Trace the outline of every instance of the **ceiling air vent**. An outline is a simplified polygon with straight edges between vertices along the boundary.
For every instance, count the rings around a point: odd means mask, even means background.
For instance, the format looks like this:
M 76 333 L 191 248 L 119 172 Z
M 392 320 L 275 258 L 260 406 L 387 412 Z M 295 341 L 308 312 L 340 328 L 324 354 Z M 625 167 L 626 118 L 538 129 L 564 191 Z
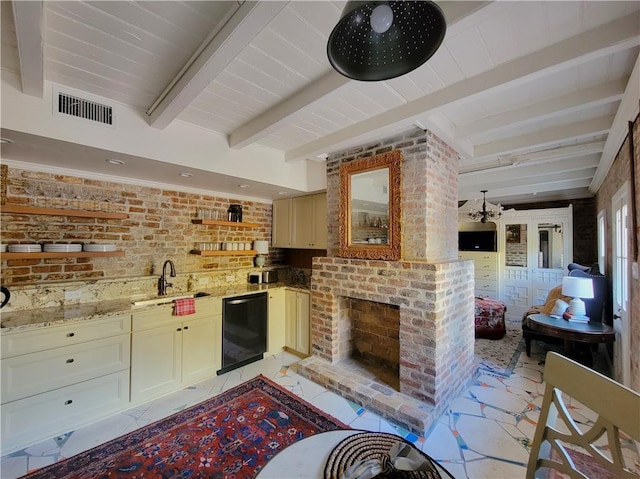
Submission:
M 108 105 L 103 104 L 74 95 L 62 92 L 57 92 L 57 113 L 68 115 L 78 118 L 95 122 L 105 125 L 113 126 L 113 107 Z

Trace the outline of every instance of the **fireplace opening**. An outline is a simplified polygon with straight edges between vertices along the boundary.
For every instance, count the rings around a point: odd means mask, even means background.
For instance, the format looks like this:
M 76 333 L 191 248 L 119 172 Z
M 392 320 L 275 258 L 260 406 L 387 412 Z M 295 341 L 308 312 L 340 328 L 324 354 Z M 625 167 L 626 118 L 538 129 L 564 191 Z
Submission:
M 380 382 L 400 392 L 400 377 L 399 373 L 400 353 L 399 331 L 400 327 L 400 311 L 399 306 L 352 298 L 344 298 L 343 311 L 349 318 L 350 356 L 350 360 L 356 369 L 361 369 L 374 376 Z

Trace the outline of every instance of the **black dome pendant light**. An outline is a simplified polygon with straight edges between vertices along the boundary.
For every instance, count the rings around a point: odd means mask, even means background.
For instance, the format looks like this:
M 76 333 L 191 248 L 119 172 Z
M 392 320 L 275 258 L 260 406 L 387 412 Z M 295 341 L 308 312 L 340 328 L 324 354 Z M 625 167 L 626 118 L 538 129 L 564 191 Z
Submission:
M 327 52 L 329 60 L 334 69 L 348 78 L 364 81 L 380 81 L 398 77 L 415 69 L 427 61 L 436 51 L 443 41 L 446 30 L 446 23 L 443 12 L 438 5 L 431 1 L 405 0 L 407 1 L 349 1 L 344 8 L 341 18 L 330 35 L 327 46 Z

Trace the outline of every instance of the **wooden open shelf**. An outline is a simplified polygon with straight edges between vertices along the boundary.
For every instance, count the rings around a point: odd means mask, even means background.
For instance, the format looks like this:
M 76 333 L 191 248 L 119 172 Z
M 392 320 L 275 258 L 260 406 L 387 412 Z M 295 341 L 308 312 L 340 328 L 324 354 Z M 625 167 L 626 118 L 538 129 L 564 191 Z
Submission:
M 79 210 L 73 210 L 57 208 L 48 208 L 28 206 L 19 205 L 5 204 L 0 207 L 0 213 L 7 213 L 29 214 L 50 215 L 54 215 L 78 217 L 102 218 L 113 219 L 125 219 L 129 216 L 125 213 Z
M 195 224 L 211 225 L 224 226 L 232 226 L 246 228 L 256 228 L 261 225 L 255 223 L 241 222 L 233 222 L 221 220 L 196 219 L 195 219 L 191 220 Z
M 257 255 L 257 251 L 253 250 L 212 250 L 210 251 L 192 250 L 190 254 L 194 254 L 204 256 L 253 256 Z
M 352 226 L 351 229 L 354 230 L 371 230 L 384 231 L 389 229 L 385 227 L 365 226 Z
M 58 258 L 65 258 L 74 257 L 78 258 L 91 257 L 121 257 L 125 255 L 124 251 L 115 251 L 111 252 L 8 252 L 0 253 L 2 260 L 17 259 L 35 259 Z

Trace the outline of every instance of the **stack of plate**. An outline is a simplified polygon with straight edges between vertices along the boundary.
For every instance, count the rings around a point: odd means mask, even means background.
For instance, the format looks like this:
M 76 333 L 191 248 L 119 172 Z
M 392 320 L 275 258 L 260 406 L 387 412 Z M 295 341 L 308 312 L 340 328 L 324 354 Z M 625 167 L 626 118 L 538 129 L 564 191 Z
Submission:
M 51 244 L 45 244 L 43 248 L 44 252 L 78 252 L 82 251 L 82 244 L 76 244 L 56 243 Z
M 116 245 L 112 244 L 85 244 L 82 249 L 86 252 L 111 252 L 116 251 Z
M 8 246 L 8 251 L 11 252 L 30 253 L 43 251 L 41 245 L 37 244 L 12 244 Z

